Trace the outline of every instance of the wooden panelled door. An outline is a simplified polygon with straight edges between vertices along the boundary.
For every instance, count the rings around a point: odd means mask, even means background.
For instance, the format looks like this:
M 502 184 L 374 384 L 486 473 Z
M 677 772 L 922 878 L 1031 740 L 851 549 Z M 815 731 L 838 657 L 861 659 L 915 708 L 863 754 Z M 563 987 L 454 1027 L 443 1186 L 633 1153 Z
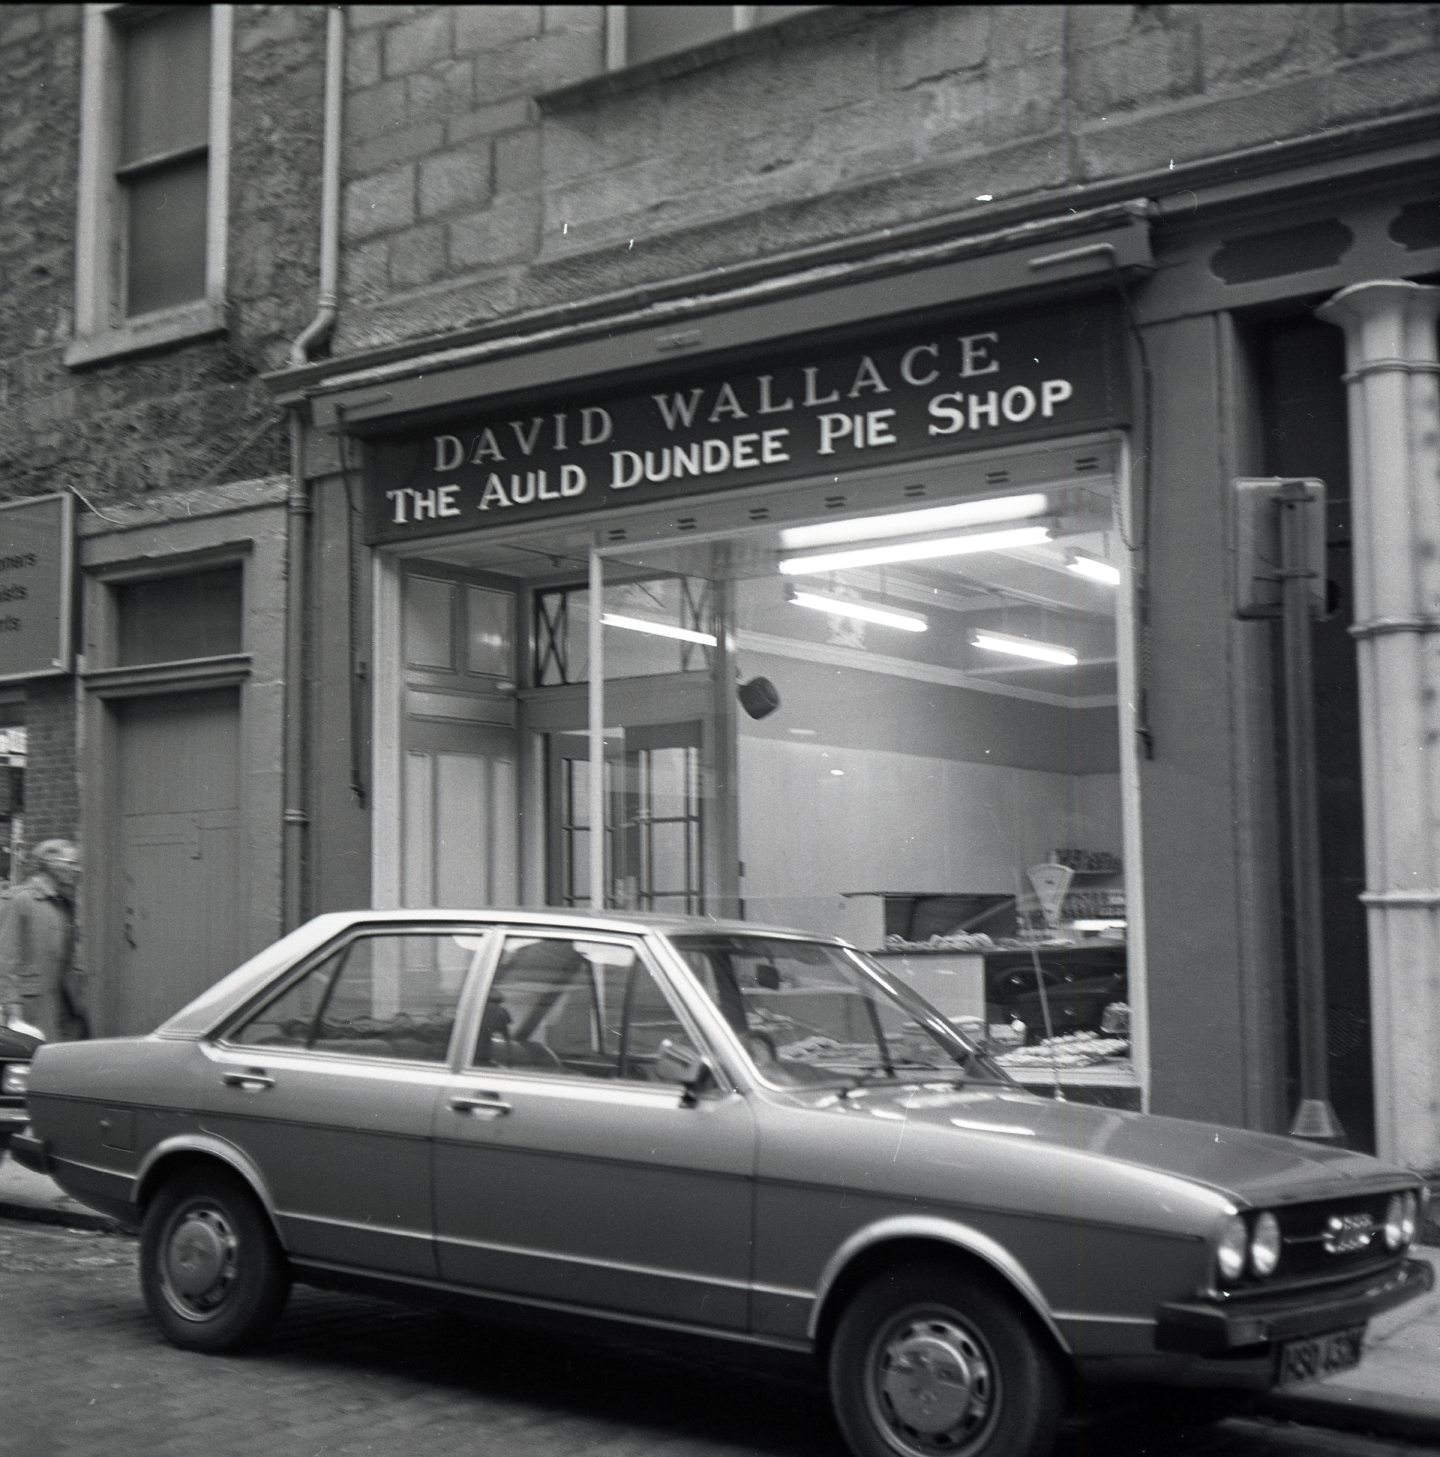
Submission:
M 403 661 L 401 864 L 402 903 L 408 907 L 481 908 L 519 902 L 518 767 L 515 684 L 515 596 L 507 579 L 419 560 L 405 565 L 402 583 L 401 634 Z
M 240 872 L 239 689 L 226 689 L 122 700 L 115 707 L 118 773 L 112 887 L 109 966 L 97 968 L 109 982 L 111 1024 L 99 1029 L 113 1036 L 148 1032 L 243 960 L 239 915 L 246 890 Z

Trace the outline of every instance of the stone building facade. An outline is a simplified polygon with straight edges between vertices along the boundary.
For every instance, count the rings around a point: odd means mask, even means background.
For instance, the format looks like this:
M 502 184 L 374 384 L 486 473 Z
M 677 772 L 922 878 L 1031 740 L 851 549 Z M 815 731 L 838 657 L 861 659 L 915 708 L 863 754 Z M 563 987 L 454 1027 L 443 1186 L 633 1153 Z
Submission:
M 1440 852 L 1423 708 L 1437 605 L 1421 567 L 1378 606 L 1375 532 L 1432 461 L 1440 6 L 209 6 L 208 270 L 193 302 L 128 316 L 118 284 L 116 187 L 148 176 L 111 154 L 113 88 L 141 9 L 123 6 L 10 6 L 0 15 L 0 493 L 8 500 L 73 492 L 77 505 L 78 649 L 71 671 L 0 681 L 0 719 L 29 726 L 26 834 L 74 831 L 96 869 L 87 882 L 86 951 L 107 990 L 98 1021 L 131 1031 L 297 920 L 317 910 L 438 897 L 447 890 L 498 899 L 592 899 L 559 847 L 585 845 L 556 778 L 603 770 L 607 703 L 623 722 L 625 776 L 679 753 L 706 786 L 684 818 L 698 845 L 694 883 L 647 885 L 577 850 L 622 903 L 744 904 L 825 920 L 845 894 L 1027 900 L 1006 875 L 1064 850 L 1092 876 L 1085 906 L 1124 906 L 1134 1058 L 1118 1092 L 1100 1081 L 1085 1095 L 1283 1129 L 1304 1090 L 1299 936 L 1290 918 L 1283 667 L 1272 622 L 1237 619 L 1236 480 L 1322 477 L 1332 612 L 1313 627 L 1330 1092 L 1350 1138 L 1440 1167 L 1427 947 L 1440 935 Z M 813 652 L 744 617 L 759 588 L 722 561 L 760 550 L 762 523 L 997 499 L 997 476 L 1106 480 L 1108 521 L 1076 510 L 1059 537 L 1100 542 L 1123 568 L 1109 678 L 1087 691 L 977 672 L 963 655 L 920 661 L 850 635 Z M 785 368 L 823 409 L 826 362 L 861 358 L 830 453 L 880 452 L 608 500 L 595 516 L 501 472 L 524 510 L 386 522 L 387 492 L 412 489 L 422 454 L 489 424 L 616 419 L 673 386 L 727 428 L 727 450 L 763 412 L 720 385 L 769 379 L 777 421 Z M 878 717 L 813 743 L 970 786 L 953 803 L 982 803 L 983 755 L 1000 756 L 989 816 L 1045 818 L 1043 783 L 1062 780 L 1054 820 L 1033 835 L 957 828 L 933 884 L 912 859 L 857 850 L 812 886 L 745 777 L 790 762 L 786 713 L 824 696 L 806 654 L 838 673 L 856 703 L 895 694 L 894 723 Z M 716 662 L 658 673 L 700 727 L 682 732 L 631 680 L 541 660 L 562 605 L 585 620 L 616 570 L 616 529 L 637 558 L 613 587 L 705 582 Z M 896 374 L 875 363 L 884 344 L 907 387 L 962 338 L 961 376 L 998 366 L 982 336 L 1031 332 L 1064 364 L 1105 339 L 1108 395 L 1081 429 L 1026 413 L 1044 380 L 996 396 L 954 434 L 895 444 Z M 955 620 L 1052 628 L 1070 597 L 995 576 L 878 580 L 914 604 L 916 592 L 946 593 Z M 1400 795 L 1426 807 L 1417 825 L 1380 814 L 1375 716 L 1381 658 L 1386 703 L 1412 701 Z M 1400 458 L 1376 463 L 1358 394 L 1391 370 L 1414 418 Z M 760 661 L 790 707 L 753 726 L 712 686 Z M 416 659 L 425 603 L 470 638 L 469 664 Z M 462 784 L 484 822 L 458 847 L 444 813 Z M 693 529 L 712 545 L 711 567 L 680 571 L 677 545 Z M 616 810 L 616 847 L 656 806 Z M 1404 315 L 1393 349 L 1360 336 Z M 996 703 L 1038 705 L 1009 725 Z

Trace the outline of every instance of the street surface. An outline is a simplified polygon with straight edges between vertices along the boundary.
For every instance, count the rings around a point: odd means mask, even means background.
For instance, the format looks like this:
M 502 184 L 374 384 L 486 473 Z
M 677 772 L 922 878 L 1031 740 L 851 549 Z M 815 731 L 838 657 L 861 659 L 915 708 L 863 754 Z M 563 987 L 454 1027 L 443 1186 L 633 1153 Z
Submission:
M 841 1457 L 844 1451 L 820 1389 L 804 1364 L 618 1333 L 538 1332 L 297 1287 L 279 1327 L 264 1346 L 242 1356 L 208 1357 L 178 1351 L 156 1335 L 142 1307 L 135 1276 L 136 1242 L 125 1237 L 0 1221 L 0 1349 L 6 1397 L 0 1417 L 0 1452 L 11 1457 L 447 1457 Z M 1232 1420 L 1212 1429 L 1180 1434 L 1112 1423 L 1067 1429 L 1058 1457 L 1413 1457 L 1421 1447 L 1256 1420 Z

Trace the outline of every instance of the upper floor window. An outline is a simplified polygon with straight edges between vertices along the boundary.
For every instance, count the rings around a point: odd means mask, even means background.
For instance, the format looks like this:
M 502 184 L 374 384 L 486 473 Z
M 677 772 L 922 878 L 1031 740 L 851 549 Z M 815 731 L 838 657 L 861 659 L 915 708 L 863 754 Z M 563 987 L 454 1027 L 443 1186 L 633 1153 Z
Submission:
M 216 330 L 223 326 L 230 78 L 231 6 L 91 4 L 86 11 L 76 287 L 76 340 L 67 359 L 73 364 Z
M 795 14 L 820 8 L 813 5 L 608 5 L 608 66 L 612 70 L 635 65 L 738 32 L 753 29 Z

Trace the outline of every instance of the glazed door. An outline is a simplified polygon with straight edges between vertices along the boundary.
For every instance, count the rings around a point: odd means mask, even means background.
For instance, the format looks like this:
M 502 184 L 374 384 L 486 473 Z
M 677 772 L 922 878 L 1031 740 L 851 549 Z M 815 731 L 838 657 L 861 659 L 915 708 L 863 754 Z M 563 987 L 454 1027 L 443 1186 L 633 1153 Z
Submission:
M 425 561 L 406 564 L 402 596 L 402 639 L 404 652 L 401 881 L 404 906 L 488 907 L 519 902 L 518 755 L 514 674 L 514 594 L 507 580 Z
M 239 873 L 239 697 L 236 688 L 208 692 L 120 701 L 116 707 L 119 799 L 112 871 L 115 911 L 108 938 L 113 970 L 110 1035 L 146 1033 L 240 962 L 239 909 L 244 890 Z
M 606 904 L 617 908 L 698 913 L 704 910 L 704 818 L 701 785 L 702 723 L 697 721 L 638 725 L 606 732 L 605 772 Z M 590 904 L 588 865 L 590 827 L 588 738 L 578 731 L 550 735 L 547 814 L 550 904 L 585 907 Z

